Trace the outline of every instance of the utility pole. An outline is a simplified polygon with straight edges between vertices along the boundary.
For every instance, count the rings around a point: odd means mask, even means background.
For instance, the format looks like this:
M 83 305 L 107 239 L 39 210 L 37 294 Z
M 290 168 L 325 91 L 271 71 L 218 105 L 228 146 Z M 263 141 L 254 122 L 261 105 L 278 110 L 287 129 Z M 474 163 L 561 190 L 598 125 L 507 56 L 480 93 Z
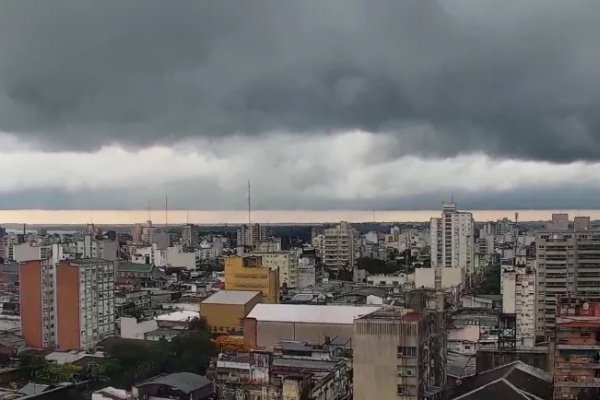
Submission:
M 168 226 L 168 196 L 165 196 L 165 228 L 169 227 Z

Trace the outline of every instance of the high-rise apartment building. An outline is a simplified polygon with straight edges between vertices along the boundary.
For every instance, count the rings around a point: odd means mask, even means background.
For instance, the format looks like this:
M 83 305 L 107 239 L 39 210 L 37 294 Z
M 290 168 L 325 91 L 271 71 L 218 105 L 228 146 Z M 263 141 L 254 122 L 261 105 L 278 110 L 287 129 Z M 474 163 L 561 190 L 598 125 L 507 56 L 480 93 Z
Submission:
M 55 266 L 48 260 L 31 260 L 21 263 L 19 269 L 21 325 L 22 334 L 28 347 L 37 348 L 54 348 L 56 344 L 56 323 L 55 314 L 56 310 L 55 297 Z
M 254 223 L 250 224 L 245 224 L 240 226 L 237 231 L 237 247 L 246 247 L 255 248 L 262 241 L 266 240 L 267 234 L 266 227 L 259 224 Z
M 357 318 L 354 323 L 353 348 L 353 372 L 354 400 L 388 399 L 415 400 L 438 398 L 445 383 L 446 373 L 445 369 L 446 363 L 445 321 L 443 313 L 432 311 L 416 312 L 404 309 L 384 309 Z
M 358 242 L 358 235 L 352 225 L 347 222 L 341 222 L 333 227 L 325 229 L 322 234 L 316 237 L 313 242 L 318 251 L 324 265 L 331 270 L 348 269 L 352 270 L 355 267 L 359 249 Z
M 600 297 L 600 231 L 590 231 L 589 217 L 577 217 L 574 222 L 569 222 L 567 214 L 555 214 L 545 230 L 536 233 L 536 336 L 552 336 L 555 325 L 557 298 L 567 296 L 579 298 L 594 297 Z
M 599 367 L 600 335 L 600 298 L 588 299 L 569 297 L 559 297 L 556 312 L 554 364 L 554 388 L 553 399 L 559 400 L 582 399 L 600 399 L 600 371 Z
M 503 302 L 503 314 L 514 314 L 516 325 L 516 334 L 517 344 L 529 347 L 535 346 L 535 314 L 536 310 L 535 295 L 535 272 L 531 269 L 527 267 L 513 267 L 502 272 Z
M 20 279 L 22 283 L 20 288 L 22 333 L 28 346 L 38 348 L 56 348 L 60 350 L 91 350 L 98 342 L 113 334 L 115 318 L 114 309 L 114 262 L 100 259 L 61 260 L 56 267 L 47 260 L 36 260 L 22 263 L 20 267 Z
M 456 205 L 452 203 L 444 203 L 441 218 L 431 218 L 430 225 L 431 251 L 431 263 L 432 267 L 443 267 L 460 268 L 466 273 L 472 273 L 474 266 L 474 222 L 472 213 L 457 211 Z
M 199 243 L 199 237 L 200 231 L 199 226 L 192 224 L 186 224 L 182 230 L 182 240 L 184 245 L 191 246 L 197 246 Z

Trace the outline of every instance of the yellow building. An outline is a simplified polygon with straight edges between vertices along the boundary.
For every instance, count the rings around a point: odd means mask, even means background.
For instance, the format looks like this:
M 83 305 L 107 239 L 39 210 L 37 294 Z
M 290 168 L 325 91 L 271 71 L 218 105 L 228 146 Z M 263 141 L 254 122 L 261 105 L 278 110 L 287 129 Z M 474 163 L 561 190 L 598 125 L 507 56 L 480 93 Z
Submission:
M 255 251 L 251 254 L 262 257 L 262 265 L 273 270 L 277 270 L 279 275 L 279 284 L 287 286 L 289 288 L 297 288 L 297 282 L 298 254 L 294 250 L 290 251 L 262 252 Z
M 261 291 L 264 303 L 279 303 L 279 276 L 278 272 L 262 265 L 262 257 L 256 256 L 231 256 L 225 258 L 224 262 L 225 266 L 225 290 Z
M 206 320 L 208 327 L 211 332 L 222 333 L 241 333 L 244 319 L 248 314 L 262 299 L 260 291 L 248 291 L 220 290 L 203 301 L 200 305 L 200 315 Z

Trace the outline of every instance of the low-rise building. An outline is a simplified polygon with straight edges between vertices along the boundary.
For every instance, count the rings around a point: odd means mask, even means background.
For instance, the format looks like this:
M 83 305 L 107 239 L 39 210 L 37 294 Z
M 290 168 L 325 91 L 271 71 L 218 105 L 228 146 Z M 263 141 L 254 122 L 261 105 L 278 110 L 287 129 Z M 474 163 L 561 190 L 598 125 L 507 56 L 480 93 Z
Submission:
M 148 399 L 163 399 L 190 400 L 209 400 L 214 394 L 214 386 L 212 381 L 203 376 L 188 372 L 178 372 L 180 373 L 165 374 L 159 375 L 141 382 L 135 384 L 132 389 L 133 399 L 137 400 Z
M 359 317 L 373 312 L 381 308 L 377 306 L 316 305 L 301 304 L 257 304 L 244 320 L 244 336 L 247 347 L 251 349 L 261 349 L 271 350 L 274 346 L 283 341 L 289 340 L 313 343 L 324 343 L 327 338 L 340 337 L 352 337 L 354 320 Z
M 206 320 L 209 330 L 213 332 L 226 333 L 241 333 L 244 319 L 250 312 L 262 299 L 260 292 L 256 291 L 244 291 L 220 290 L 203 301 L 200 305 L 200 315 Z

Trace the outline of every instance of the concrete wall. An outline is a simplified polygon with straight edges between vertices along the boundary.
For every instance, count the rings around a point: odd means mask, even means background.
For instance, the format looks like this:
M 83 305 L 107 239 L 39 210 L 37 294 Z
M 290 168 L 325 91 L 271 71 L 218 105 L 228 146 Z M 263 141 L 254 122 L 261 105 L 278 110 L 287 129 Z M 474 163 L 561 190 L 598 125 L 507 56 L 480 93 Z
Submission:
M 256 326 L 256 344 L 257 348 L 270 350 L 277 344 L 284 340 L 288 340 L 303 341 L 315 344 L 319 344 L 324 342 L 326 337 L 332 338 L 336 336 L 348 338 L 352 338 L 353 332 L 353 324 L 329 324 L 307 323 L 277 322 L 257 321 Z M 248 332 L 248 335 L 253 335 L 253 332 Z M 244 335 L 247 335 L 246 330 L 244 330 Z
M 154 330 L 158 329 L 157 321 L 155 320 L 142 321 L 138 322 L 136 318 L 121 317 L 119 321 L 120 331 L 120 337 L 123 338 L 134 339 L 138 339 L 142 340 L 145 338 L 145 334 Z

